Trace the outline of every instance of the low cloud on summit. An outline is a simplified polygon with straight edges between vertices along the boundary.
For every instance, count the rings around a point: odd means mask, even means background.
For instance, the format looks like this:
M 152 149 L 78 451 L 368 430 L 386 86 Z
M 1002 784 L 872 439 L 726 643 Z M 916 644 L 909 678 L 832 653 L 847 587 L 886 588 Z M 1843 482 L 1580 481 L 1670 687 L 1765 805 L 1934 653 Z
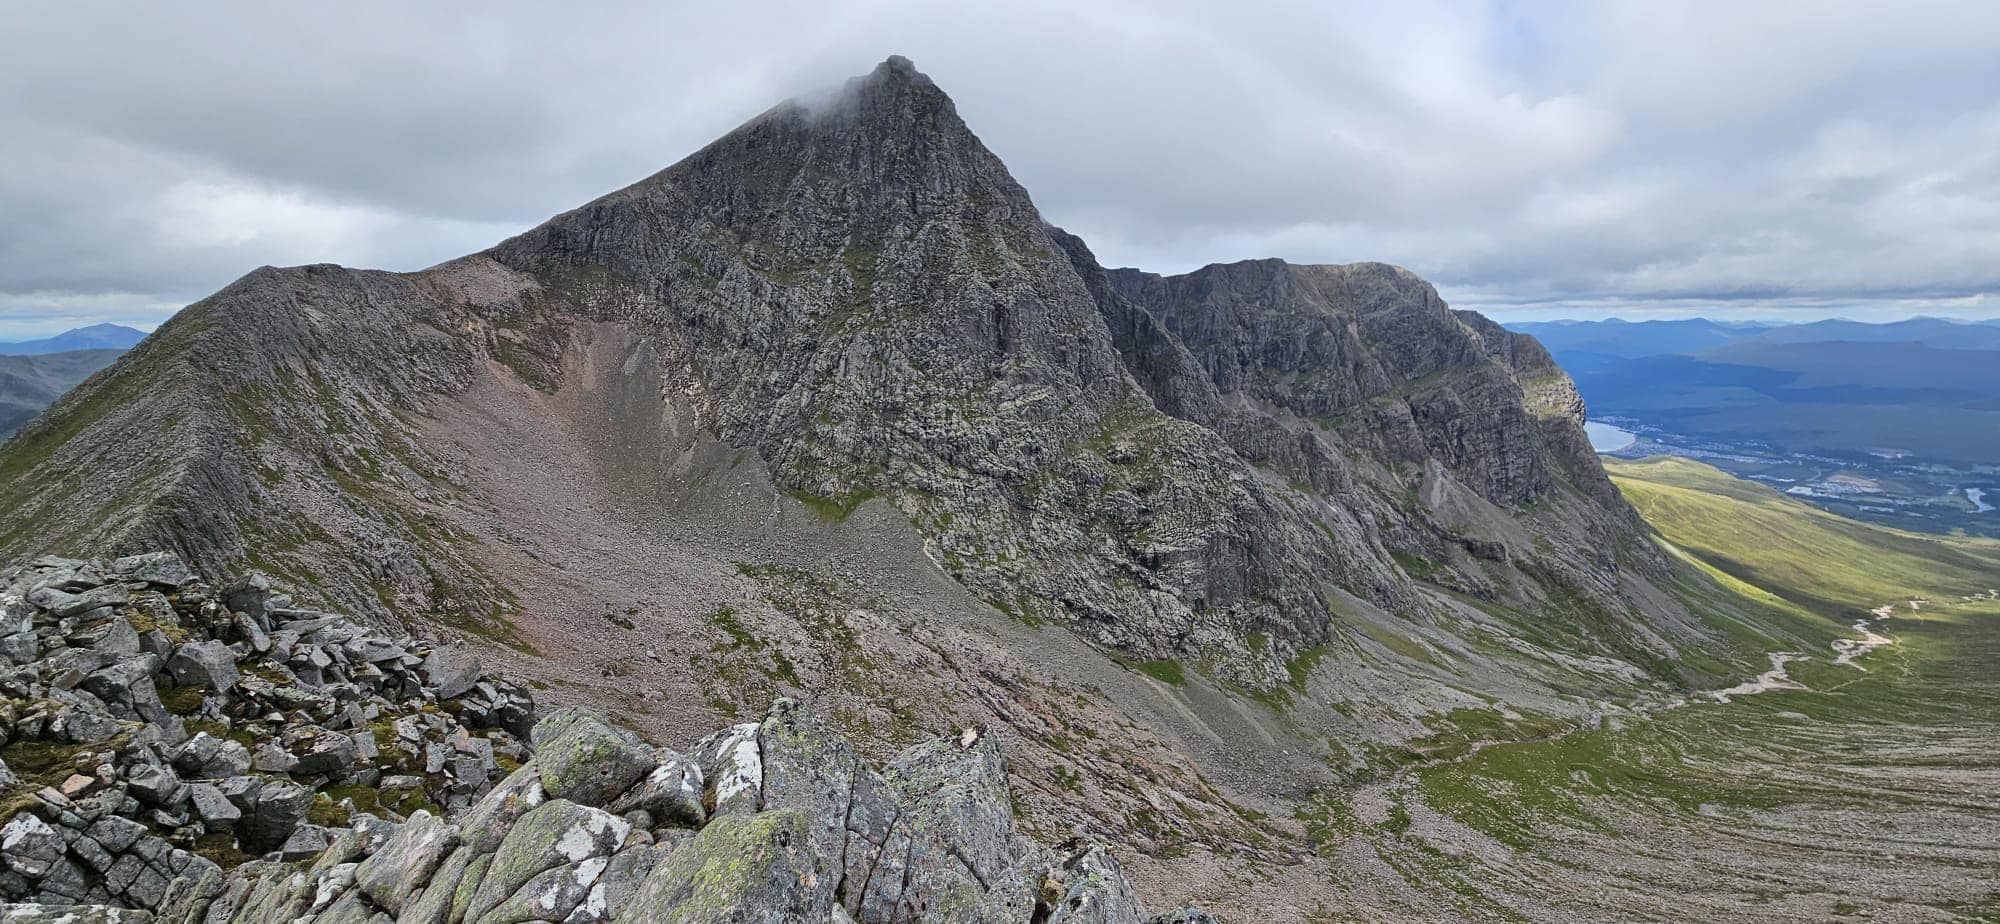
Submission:
M 1676 315 L 1887 318 L 1917 313 L 2000 316 L 2000 5 L 1988 3 L 1092 3 L 934 4 L 869 0 L 835 4 L 390 4 L 46 4 L 13 11 L 0 86 L 0 337 L 26 337 L 104 320 L 147 326 L 259 265 L 324 262 L 409 270 L 475 250 L 663 167 L 785 97 L 821 92 L 893 53 L 908 55 L 957 101 L 961 114 L 1014 171 L 1050 220 L 1084 236 L 1104 262 L 1168 271 L 1263 255 L 1305 262 L 1393 261 L 1425 274 L 1456 304 L 1510 317 Z

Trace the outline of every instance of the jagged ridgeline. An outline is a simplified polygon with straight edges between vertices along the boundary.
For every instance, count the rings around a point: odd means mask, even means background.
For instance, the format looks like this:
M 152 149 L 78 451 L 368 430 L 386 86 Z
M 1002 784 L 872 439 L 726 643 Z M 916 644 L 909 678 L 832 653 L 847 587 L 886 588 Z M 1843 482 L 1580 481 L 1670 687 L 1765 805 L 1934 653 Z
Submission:
M 0 549 L 21 554 L 93 547 L 173 547 L 202 569 L 260 565 L 351 607 L 382 616 L 445 613 L 503 635 L 518 582 L 484 569 L 476 537 L 433 528 L 434 506 L 477 501 L 467 462 L 426 433 L 452 399 L 492 391 L 586 427 L 583 463 L 608 473 L 638 500 L 701 466 L 687 450 L 705 439 L 754 452 L 776 485 L 831 518 L 880 497 L 908 518 L 941 568 L 1004 612 L 1061 623 L 1137 657 L 1193 659 L 1250 690 L 1269 690 L 1288 679 L 1287 663 L 1335 638 L 1333 611 L 1353 602 L 1415 615 L 1433 607 L 1414 580 L 1530 608 L 1552 597 L 1618 615 L 1652 597 L 1620 591 L 1663 570 L 1588 449 L 1575 390 L 1534 341 L 1447 307 L 1421 279 L 1388 265 L 1292 266 L 1274 260 L 1212 267 L 1179 278 L 1101 269 L 1081 241 L 1045 224 L 1027 195 L 927 78 L 895 58 L 822 105 L 782 104 L 673 167 L 480 254 L 410 275 L 315 267 L 260 270 L 182 313 L 114 369 L 72 394 L 0 456 Z M 1626 647 L 1636 627 L 1612 624 L 1596 641 Z
M 1011 729 L 1024 826 L 1054 836 L 1081 828 L 1135 847 L 1142 894 L 1181 895 L 1171 858 L 1193 848 L 1264 864 L 1310 847 L 1291 810 L 1310 788 L 1379 773 L 1478 738 L 1545 733 L 1637 692 L 1712 686 L 1773 639 L 1710 621 L 1729 596 L 1657 548 L 1589 451 L 1576 390 L 1535 341 L 1448 306 L 1419 278 L 1394 266 L 1240 262 L 1173 277 L 1102 268 L 1081 240 L 1051 226 L 936 85 L 896 58 L 826 99 L 779 105 L 675 165 L 483 252 L 410 274 L 316 266 L 259 270 L 185 310 L 0 448 L 0 555 L 174 551 L 203 573 L 270 572 L 307 601 L 421 636 L 459 636 L 520 675 L 660 735 L 726 722 L 781 695 L 806 695 L 839 726 L 900 747 L 969 724 Z

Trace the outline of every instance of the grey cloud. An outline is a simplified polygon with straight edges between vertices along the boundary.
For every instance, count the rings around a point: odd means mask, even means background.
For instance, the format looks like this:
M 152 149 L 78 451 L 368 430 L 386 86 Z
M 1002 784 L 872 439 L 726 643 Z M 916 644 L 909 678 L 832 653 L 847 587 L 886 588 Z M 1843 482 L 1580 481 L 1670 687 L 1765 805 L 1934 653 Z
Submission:
M 783 97 L 824 92 L 890 53 L 907 54 L 953 95 L 973 128 L 1009 163 L 1049 218 L 1087 237 L 1104 260 L 1171 271 L 1219 260 L 1275 255 L 1313 263 L 1382 259 L 1424 272 L 1460 303 L 1499 312 L 1646 311 L 1989 311 L 2000 283 L 2000 7 L 1978 3 L 1444 3 L 1380 4 L 1033 2 L 989 6 L 864 0 L 839 4 L 256 4 L 62 4 L 14 12 L 15 42 L 0 71 L 0 335 L 74 315 L 85 320 L 161 315 L 260 264 L 330 261 L 408 270 L 472 250 L 663 167 Z

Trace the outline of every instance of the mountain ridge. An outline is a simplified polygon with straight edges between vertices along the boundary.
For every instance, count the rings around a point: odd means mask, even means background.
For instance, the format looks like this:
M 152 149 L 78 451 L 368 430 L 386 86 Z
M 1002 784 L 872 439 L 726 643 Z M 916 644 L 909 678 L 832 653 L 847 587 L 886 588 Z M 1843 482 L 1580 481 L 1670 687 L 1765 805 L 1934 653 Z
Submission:
M 1301 267 L 1259 260 L 1170 277 L 1101 268 L 1081 241 L 1051 226 L 930 80 L 894 58 L 822 106 L 779 105 L 665 170 L 471 256 L 407 275 L 320 265 L 255 271 L 179 315 L 0 449 L 0 550 L 15 557 L 68 548 L 171 549 L 206 573 L 258 567 L 350 611 L 480 643 L 499 664 L 650 728 L 704 727 L 774 693 L 813 689 L 834 721 L 900 734 L 995 722 L 1018 731 L 1017 783 L 1070 797 L 1029 802 L 1029 826 L 1107 830 L 1153 855 L 1193 843 L 1232 857 L 1297 855 L 1231 800 L 1280 800 L 1381 767 L 1399 742 L 1472 732 L 1464 712 L 1584 723 L 1609 699 L 1696 687 L 1761 658 L 1669 592 L 1701 577 L 1661 555 L 1588 450 L 1576 389 L 1535 342 L 1447 304 L 1414 274 L 1380 264 Z M 1136 872 L 1154 890 L 1182 888 L 1163 862 Z

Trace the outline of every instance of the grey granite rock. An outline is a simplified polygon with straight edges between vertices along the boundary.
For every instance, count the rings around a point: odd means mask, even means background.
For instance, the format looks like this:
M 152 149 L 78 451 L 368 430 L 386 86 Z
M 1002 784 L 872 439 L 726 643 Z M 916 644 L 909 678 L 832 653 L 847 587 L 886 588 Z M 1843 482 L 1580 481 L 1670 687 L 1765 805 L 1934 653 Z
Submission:
M 170 552 L 152 552 L 118 558 L 108 563 L 108 570 L 126 580 L 147 583 L 166 589 L 176 589 L 194 578 L 191 570 L 178 556 Z
M 553 711 L 538 722 L 533 735 L 544 789 L 552 796 L 591 806 L 605 806 L 639 782 L 655 767 L 652 753 L 634 735 L 609 723 L 602 715 L 576 707 Z
M 246 809 L 238 827 L 238 839 L 246 851 L 254 854 L 276 849 L 284 843 L 304 820 L 313 800 L 313 789 L 288 781 L 269 781 L 259 788 L 250 807 Z
M 400 913 L 413 895 L 425 888 L 442 862 L 459 845 L 459 829 L 428 812 L 418 811 L 378 850 L 360 864 L 355 873 L 355 884 L 378 906 L 393 914 Z
M 668 749 L 655 749 L 651 758 L 654 765 L 640 780 L 603 807 L 609 812 L 620 815 L 642 810 L 660 822 L 687 827 L 698 827 L 707 819 L 703 800 L 704 782 L 701 769 L 691 760 Z
M 40 879 L 48 875 L 67 847 L 61 834 L 37 816 L 22 812 L 0 826 L 0 863 L 14 872 L 32 879 Z
M 555 798 L 523 814 L 499 845 L 465 911 L 466 920 L 481 921 L 487 913 L 517 898 L 525 901 L 533 897 L 517 894 L 546 871 L 576 866 L 590 860 L 607 857 L 623 845 L 630 828 L 623 820 L 598 809 Z
M 434 687 L 439 699 L 455 699 L 470 691 L 481 677 L 481 662 L 474 652 L 461 646 L 439 646 L 432 650 L 423 663 L 423 669 L 427 682 Z
M 721 924 L 725 922 L 776 924 L 783 922 L 828 920 L 834 908 L 825 889 L 818 886 L 830 876 L 829 859 L 815 847 L 812 816 L 800 811 L 781 809 L 749 815 L 728 815 L 719 818 L 661 860 L 613 919 L 624 924 L 640 924 L 657 920 L 662 909 L 673 909 L 674 919 L 692 924 Z
M 219 693 L 228 693 L 235 685 L 239 675 L 234 654 L 221 641 L 211 639 L 183 644 L 176 649 L 165 666 L 178 685 L 197 687 Z

